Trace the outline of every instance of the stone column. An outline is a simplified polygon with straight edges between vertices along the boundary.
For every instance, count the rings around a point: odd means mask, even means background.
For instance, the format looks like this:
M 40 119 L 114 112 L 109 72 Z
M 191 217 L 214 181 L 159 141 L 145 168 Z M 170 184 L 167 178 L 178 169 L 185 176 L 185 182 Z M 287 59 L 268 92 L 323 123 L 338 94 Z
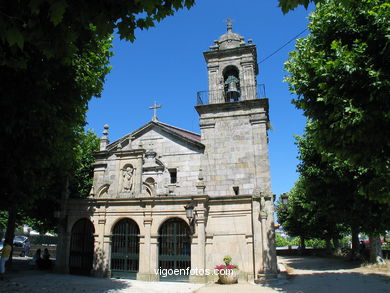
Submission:
M 190 282 L 195 283 L 207 283 L 207 276 L 203 273 L 205 273 L 206 266 L 205 243 L 206 239 L 205 234 L 205 224 L 206 220 L 205 215 L 206 210 L 203 203 L 199 203 L 196 209 L 196 217 L 195 219 L 197 239 L 196 245 L 191 246 L 191 270 L 197 270 L 198 274 L 196 275 L 190 275 Z
M 253 242 L 253 253 L 254 257 L 253 262 L 253 266 L 254 279 L 258 278 L 257 277 L 257 273 L 260 271 L 263 271 L 263 249 L 262 234 L 262 230 L 261 223 L 259 215 L 260 215 L 260 203 L 258 199 L 254 198 L 252 202 L 252 210 Z
M 203 99 L 203 104 L 207 104 L 218 103 L 223 102 L 223 98 L 219 96 L 218 85 L 219 85 L 218 76 L 218 69 L 219 69 L 218 65 L 209 65 L 208 68 L 208 77 L 209 91 L 208 102 L 204 100 Z
M 273 209 L 271 205 L 273 206 L 273 195 L 268 192 L 261 192 L 258 188 L 253 195 L 253 212 L 254 220 L 257 213 L 257 218 L 260 223 L 260 232 L 259 229 L 259 224 L 255 222 L 253 223 L 256 227 L 256 231 L 254 231 L 254 245 L 255 253 L 257 247 L 261 247 L 261 257 L 255 258 L 255 274 L 256 272 L 255 281 L 257 283 L 269 283 L 277 277 L 277 266 L 275 245 L 274 238 L 273 215 Z M 260 256 L 260 255 L 257 251 L 257 255 Z M 261 239 L 257 236 L 259 235 Z
M 103 258 L 105 259 L 104 264 L 104 277 L 106 277 L 110 278 L 111 276 L 111 254 L 112 236 L 110 232 L 109 233 L 104 235 L 103 250 L 103 254 L 107 257 Z
M 150 274 L 154 274 L 154 271 L 151 270 L 151 232 L 152 218 L 149 214 L 149 216 L 144 217 L 144 229 L 145 233 L 140 240 L 139 261 L 139 271 L 137 275 L 137 280 L 150 281 L 154 280 L 153 276 Z
M 68 232 L 64 231 L 59 233 L 57 246 L 56 249 L 56 259 L 55 272 L 57 273 L 61 273 L 68 274 L 69 272 L 69 258 L 70 242 L 71 234 Z
M 133 175 L 134 177 L 135 175 L 134 182 L 134 189 L 133 191 L 136 196 L 137 196 L 141 195 L 142 191 L 142 171 L 143 159 L 143 155 L 138 155 L 137 158 L 135 169 L 136 167 L 136 169 Z
M 97 228 L 95 232 L 94 257 L 93 270 L 93 275 L 97 277 L 105 277 L 106 275 L 106 262 L 107 264 L 106 258 L 106 254 L 104 250 L 104 242 L 105 226 L 106 220 L 104 214 L 104 216 L 98 219 L 98 223 Z
M 159 269 L 158 262 L 158 240 L 159 236 L 158 234 L 156 235 L 151 235 L 150 246 L 150 281 L 159 281 L 159 275 L 154 273 Z
M 254 66 L 253 62 L 241 62 L 241 65 L 243 69 L 243 71 L 242 75 L 243 81 L 241 84 L 242 87 L 241 92 L 241 96 L 242 100 L 247 100 L 256 99 L 256 87 L 255 83 Z

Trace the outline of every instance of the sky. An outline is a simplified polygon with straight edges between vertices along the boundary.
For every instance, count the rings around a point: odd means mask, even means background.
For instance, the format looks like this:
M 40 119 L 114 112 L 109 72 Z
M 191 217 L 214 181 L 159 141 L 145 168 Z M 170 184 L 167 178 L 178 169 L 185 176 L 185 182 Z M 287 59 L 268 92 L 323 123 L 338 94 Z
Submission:
M 294 136 L 303 134 L 305 119 L 301 111 L 296 109 L 291 102 L 294 96 L 289 92 L 287 83 L 282 81 L 287 74 L 282 67 L 288 57 L 288 53 L 294 49 L 295 40 L 267 60 L 260 62 L 304 30 L 307 26 L 309 13 L 313 8 L 306 9 L 300 7 L 283 16 L 277 0 L 243 0 L 239 1 L 227 0 L 202 1 L 197 2 L 190 10 L 184 9 L 165 19 L 149 30 L 136 30 L 134 43 L 121 41 L 118 36 L 114 36 L 113 49 L 114 55 L 111 59 L 112 70 L 107 77 L 101 98 L 93 98 L 90 102 L 87 117 L 87 129 L 93 129 L 98 136 L 102 135 L 104 123 L 110 125 L 109 138 L 111 142 L 137 129 L 150 121 L 153 115 L 153 110 L 149 109 L 155 101 L 163 107 L 157 111 L 159 121 L 200 134 L 198 115 L 194 107 L 196 103 L 196 92 L 208 90 L 207 69 L 202 52 L 208 51 L 213 42 L 226 32 L 226 18 L 233 19 L 233 31 L 245 37 L 245 41 L 252 39 L 257 48 L 259 67 L 258 84 L 265 84 L 266 93 L 270 103 L 270 119 L 273 130 L 269 130 L 269 148 L 272 190 L 274 194 L 278 195 L 291 189 L 298 177 L 296 170 L 298 154 Z M 307 35 L 307 30 L 300 37 Z

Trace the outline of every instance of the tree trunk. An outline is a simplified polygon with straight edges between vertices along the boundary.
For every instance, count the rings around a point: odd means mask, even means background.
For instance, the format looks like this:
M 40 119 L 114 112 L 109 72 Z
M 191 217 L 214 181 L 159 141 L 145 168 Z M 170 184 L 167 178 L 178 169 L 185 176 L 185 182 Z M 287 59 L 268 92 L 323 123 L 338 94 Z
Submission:
M 357 227 L 352 226 L 351 228 L 352 240 L 351 238 L 352 244 L 352 251 L 351 258 L 354 259 L 358 256 L 360 247 L 359 240 L 359 231 L 355 228 Z
M 334 237 L 333 240 L 333 245 L 335 250 L 334 254 L 335 252 L 335 255 L 341 255 L 341 251 L 340 242 L 338 238 L 336 237 Z
M 300 249 L 299 253 L 300 255 L 304 255 L 305 249 L 305 238 L 302 236 L 300 236 L 300 245 L 299 249 Z
M 331 240 L 330 238 L 326 238 L 325 240 L 326 250 L 326 254 L 329 255 L 330 255 L 332 251 L 331 250 Z
M 5 235 L 5 240 L 8 240 L 12 247 L 12 249 L 11 254 L 7 263 L 8 267 L 12 266 L 12 260 L 13 244 L 13 240 L 15 235 L 16 217 L 16 208 L 14 207 L 10 207 L 8 210 L 7 229 Z
M 370 247 L 370 262 L 375 263 L 381 264 L 385 264 L 385 260 L 383 258 L 380 236 L 378 235 L 369 235 Z

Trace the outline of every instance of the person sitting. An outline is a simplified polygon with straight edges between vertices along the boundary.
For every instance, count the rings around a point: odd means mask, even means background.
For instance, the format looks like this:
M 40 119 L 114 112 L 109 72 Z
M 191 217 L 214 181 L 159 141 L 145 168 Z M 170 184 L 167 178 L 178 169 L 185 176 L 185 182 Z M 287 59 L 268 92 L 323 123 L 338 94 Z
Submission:
M 50 253 L 49 252 L 47 248 L 45 248 L 42 256 L 41 265 L 41 269 L 50 269 L 51 267 Z
M 12 251 L 12 247 L 11 243 L 13 243 L 8 239 L 7 238 L 4 242 L 4 245 L 2 249 L 1 248 L 0 261 L 0 280 L 4 280 L 5 268 L 5 264 L 8 260 L 10 256 Z
M 32 264 L 36 265 L 37 268 L 41 268 L 42 259 L 41 256 L 41 249 L 37 249 L 35 254 L 34 255 L 32 260 Z

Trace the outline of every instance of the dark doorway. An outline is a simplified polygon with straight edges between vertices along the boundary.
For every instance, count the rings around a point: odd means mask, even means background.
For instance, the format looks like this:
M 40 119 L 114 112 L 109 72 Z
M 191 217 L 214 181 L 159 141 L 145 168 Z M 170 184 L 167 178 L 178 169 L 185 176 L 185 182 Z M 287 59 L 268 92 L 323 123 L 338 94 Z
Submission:
M 174 280 L 188 280 L 189 275 L 188 274 L 191 267 L 191 245 L 190 228 L 186 222 L 178 218 L 172 218 L 163 223 L 159 230 L 159 269 L 181 269 L 180 275 L 176 276 L 172 274 L 164 278 L 160 276 L 160 281 L 176 279 Z
M 139 230 L 138 226 L 135 221 L 128 219 L 123 219 L 116 224 L 113 229 L 112 236 L 111 261 L 111 273 L 112 277 L 121 278 L 136 278 L 136 275 L 139 269 Z
M 74 224 L 72 228 L 71 235 L 70 249 L 69 264 L 69 271 L 71 274 L 90 275 L 91 270 L 93 265 L 94 247 L 94 227 L 90 220 L 86 219 L 81 219 Z

